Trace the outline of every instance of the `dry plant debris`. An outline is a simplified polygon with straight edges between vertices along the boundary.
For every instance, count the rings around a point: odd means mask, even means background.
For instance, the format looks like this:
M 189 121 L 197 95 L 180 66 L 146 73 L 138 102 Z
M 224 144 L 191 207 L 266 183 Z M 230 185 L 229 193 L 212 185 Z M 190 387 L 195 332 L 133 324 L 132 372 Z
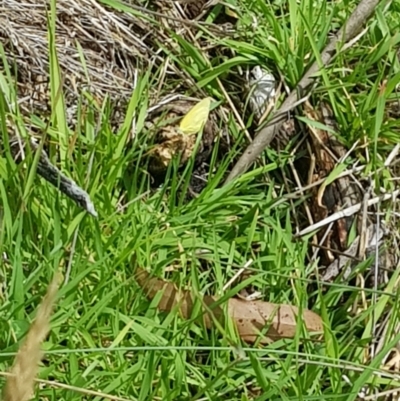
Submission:
M 103 101 L 108 97 L 112 106 L 111 125 L 116 132 L 124 118 L 125 109 L 134 89 L 138 73 L 164 60 L 152 50 L 158 48 L 158 42 L 169 44 L 171 39 L 164 30 L 182 28 L 189 19 L 199 17 L 206 2 L 192 2 L 182 5 L 162 1 L 151 4 L 156 11 L 140 7 L 140 2 L 132 0 L 126 2 L 136 13 L 123 12 L 94 0 L 61 0 L 56 3 L 55 22 L 55 48 L 60 69 L 68 124 L 71 129 L 77 126 L 78 108 L 83 101 L 83 112 L 89 100 L 85 97 L 87 93 L 99 109 Z M 26 121 L 33 114 L 47 119 L 51 111 L 50 99 L 49 24 L 51 13 L 50 2 L 3 0 L 0 18 L 0 36 L 6 57 L 16 81 L 18 105 Z M 156 133 L 156 147 L 151 153 L 150 173 L 164 172 L 175 153 L 181 153 L 181 165 L 185 164 L 193 153 L 196 138 L 178 136 L 173 129 L 166 127 Z M 212 124 L 207 124 L 196 156 L 201 163 L 211 152 L 216 129 Z M 93 215 L 97 215 L 88 195 L 82 190 L 73 200 Z M 72 185 L 63 185 L 64 174 L 49 172 L 61 183 L 61 190 L 70 197 Z M 171 111 L 181 115 L 186 113 L 189 106 L 181 101 L 172 106 Z M 161 116 L 151 112 L 148 121 Z M 152 102 L 157 101 L 152 93 Z M 38 173 L 42 171 L 39 164 Z
M 310 147 L 313 153 L 311 159 L 315 160 L 315 170 L 310 172 L 312 176 L 311 184 L 321 179 L 326 179 L 334 170 L 340 162 L 344 162 L 347 152 L 345 148 L 337 139 L 334 133 L 337 132 L 337 127 L 331 110 L 328 104 L 323 103 L 316 109 L 307 101 L 304 106 L 304 114 L 309 120 L 319 122 L 330 130 L 326 130 L 320 129 L 308 124 L 308 130 L 310 133 L 311 143 Z M 314 222 L 320 221 L 337 211 L 355 204 L 362 200 L 361 186 L 357 185 L 348 175 L 334 180 L 331 184 L 327 185 L 323 184 L 317 187 L 315 187 L 309 204 L 313 214 Z M 355 218 L 354 216 L 348 216 L 337 220 L 325 239 L 322 240 L 324 232 L 320 231 L 318 234 L 319 240 L 323 241 L 319 244 L 327 248 L 342 251 L 346 249 L 347 245 L 348 235 Z M 329 250 L 324 252 L 325 254 L 323 259 L 332 262 L 334 258 L 333 254 Z M 361 227 L 358 227 L 358 233 Z
M 198 135 L 185 135 L 179 132 L 179 122 L 196 103 L 189 99 L 182 99 L 170 102 L 167 104 L 157 108 L 149 114 L 147 126 L 149 130 L 153 131 L 155 146 L 151 149 L 150 154 L 149 171 L 154 175 L 164 174 L 174 156 L 180 154 L 180 166 L 186 165 L 188 159 L 194 155 L 195 147 Z M 216 121 L 215 113 L 211 112 L 209 117 L 204 127 L 201 139 L 195 155 L 195 161 L 197 165 L 205 161 L 211 153 L 213 144 L 217 133 L 218 128 Z
M 316 60 L 302 78 L 297 86 L 284 101 L 279 109 L 275 113 L 269 124 L 260 130 L 252 143 L 245 150 L 240 158 L 230 172 L 225 182 L 227 184 L 245 172 L 271 142 L 278 133 L 283 133 L 281 128 L 286 119 L 287 114 L 296 107 L 304 100 L 299 97 L 307 95 L 315 81 L 314 76 L 320 69 L 320 64 Z M 331 39 L 320 56 L 323 65 L 328 65 L 336 51 L 340 40 L 346 42 L 350 40 L 360 31 L 362 26 L 374 12 L 379 0 L 362 0 L 358 5 L 351 15 L 349 19 L 343 26 Z M 286 141 L 289 139 L 282 136 L 282 140 Z
M 328 185 L 323 184 L 313 188 L 312 195 L 309 202 L 314 224 L 318 224 L 336 215 L 339 217 L 331 221 L 328 230 L 318 230 L 317 235 L 322 253 L 320 261 L 327 267 L 321 278 L 323 282 L 335 279 L 342 271 L 345 280 L 349 277 L 352 269 L 359 261 L 375 254 L 377 248 L 381 249 L 384 242 L 385 226 L 375 226 L 375 222 L 367 213 L 367 204 L 365 196 L 369 194 L 357 180 L 354 174 L 341 177 L 337 177 Z M 308 101 L 304 103 L 304 114 L 309 120 L 317 122 L 327 127 L 327 131 L 308 124 L 311 141 L 309 148 L 313 153 L 315 169 L 312 173 L 312 183 L 327 178 L 340 163 L 345 163 L 349 151 L 336 139 L 337 126 L 330 108 L 326 103 L 321 103 L 318 108 L 314 108 Z M 396 265 L 394 252 L 387 249 L 379 257 L 379 266 L 385 268 Z M 348 244 L 349 233 L 353 225 L 357 236 L 352 243 Z M 339 214 L 349 208 L 353 208 L 357 205 L 360 205 L 361 214 L 355 209 L 353 213 Z
M 106 98 L 110 98 L 113 109 L 111 122 L 114 129 L 122 122 L 126 104 L 132 94 L 137 74 L 137 67 L 147 63 L 153 52 L 142 40 L 146 33 L 152 32 L 152 24 L 132 14 L 122 12 L 109 8 L 94 0 L 77 0 L 69 1 L 61 0 L 56 2 L 55 46 L 63 84 L 63 95 L 66 107 L 66 118 L 70 129 L 77 125 L 77 111 L 81 100 L 84 111 L 87 100 L 83 94 L 87 93 L 99 107 Z M 50 96 L 49 23 L 51 13 L 49 1 L 39 2 L 32 0 L 21 2 L 10 0 L 5 0 L 1 2 L 0 25 L 0 37 L 7 61 L 12 70 L 10 75 L 15 76 L 16 91 L 19 108 L 25 120 L 29 120 L 31 114 L 47 119 L 51 112 Z M 46 154 L 42 150 L 37 172 L 95 217 L 97 214 L 89 195 L 73 181 L 51 164 Z M 18 137 L 19 131 L 9 134 L 15 136 L 13 153 L 23 153 L 24 142 Z M 15 99 L 8 99 L 11 111 Z M 36 146 L 32 141 L 31 148 L 36 150 Z
M 187 0 L 179 2 L 173 2 L 162 0 L 154 2 L 157 6 L 158 11 L 168 16 L 175 18 L 184 17 L 185 19 L 194 20 L 200 18 L 202 15 L 204 10 L 210 2 L 207 0 Z M 176 25 L 172 20 L 165 19 L 165 23 L 168 25 Z
M 94 0 L 57 1 L 55 45 L 62 74 L 65 76 L 64 93 L 70 124 L 74 120 L 80 94 L 86 90 L 100 103 L 106 96 L 110 97 L 114 106 L 122 105 L 131 95 L 134 85 L 137 65 L 151 55 L 151 51 L 141 39 L 147 31 L 151 30 L 151 25 L 130 14 L 111 10 Z M 16 66 L 17 94 L 23 114 L 37 113 L 47 115 L 49 111 L 49 61 L 48 18 L 50 14 L 49 2 L 3 0 L 0 18 L 0 36 L 9 66 Z
M 227 311 L 228 317 L 232 319 L 242 340 L 248 343 L 254 343 L 258 341 L 262 344 L 267 344 L 274 340 L 285 338 L 293 338 L 296 334 L 299 309 L 294 306 L 283 304 L 277 304 L 261 301 L 247 301 L 236 298 L 228 299 Z M 178 308 L 181 316 L 185 319 L 191 319 L 196 297 L 188 290 L 180 290 L 172 283 L 153 277 L 143 268 L 136 267 L 135 278 L 149 299 L 153 299 L 157 293 L 162 292 L 161 300 L 157 306 L 159 310 L 168 312 Z M 204 310 L 203 323 L 209 329 L 215 326 L 214 320 L 224 325 L 226 316 L 223 306 L 216 304 L 218 297 L 205 295 L 200 300 Z M 301 311 L 301 318 L 307 331 L 311 333 L 321 332 L 323 330 L 322 319 L 312 311 L 305 310 Z M 260 334 L 266 331 L 265 336 Z
M 42 357 L 41 345 L 49 333 L 50 327 L 50 319 L 58 288 L 59 276 L 56 274 L 53 280 L 48 287 L 47 292 L 43 300 L 39 306 L 36 318 L 30 327 L 26 337 L 15 359 L 3 392 L 3 401 L 26 401 L 32 398 L 34 390 L 34 383 L 38 370 L 38 365 Z

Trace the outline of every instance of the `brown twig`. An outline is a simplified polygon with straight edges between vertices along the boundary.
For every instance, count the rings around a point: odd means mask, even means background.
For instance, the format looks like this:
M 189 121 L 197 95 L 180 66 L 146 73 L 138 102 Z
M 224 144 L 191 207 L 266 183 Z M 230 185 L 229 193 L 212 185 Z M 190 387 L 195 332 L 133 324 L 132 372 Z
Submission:
M 263 128 L 255 138 L 253 142 L 249 145 L 233 168 L 227 178 L 225 184 L 230 182 L 245 172 L 271 142 L 284 122 L 286 113 L 294 108 L 299 98 L 305 95 L 315 81 L 315 75 L 322 67 L 328 65 L 334 54 L 340 41 L 346 42 L 352 39 L 358 33 L 362 26 L 372 14 L 380 0 L 362 0 L 353 12 L 346 24 L 342 27 L 336 35 L 334 35 L 320 56 L 321 60 L 321 65 L 317 59 L 303 77 L 295 90 L 293 90 L 277 111 L 269 125 Z

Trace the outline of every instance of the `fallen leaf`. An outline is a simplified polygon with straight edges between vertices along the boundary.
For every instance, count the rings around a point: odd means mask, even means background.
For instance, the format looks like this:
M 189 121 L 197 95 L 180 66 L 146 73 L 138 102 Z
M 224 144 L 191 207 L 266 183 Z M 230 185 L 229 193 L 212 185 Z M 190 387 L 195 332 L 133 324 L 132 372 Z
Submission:
M 267 344 L 274 340 L 285 338 L 293 338 L 296 334 L 298 307 L 261 301 L 247 301 L 231 297 L 228 301 L 227 314 L 234 322 L 240 337 L 247 343 L 253 343 L 259 340 L 261 344 Z M 149 299 L 153 299 L 158 292 L 162 291 L 161 299 L 158 305 L 158 310 L 170 312 L 177 307 L 183 319 L 191 319 L 195 298 L 190 291 L 178 289 L 173 283 L 151 276 L 145 269 L 137 267 L 135 273 L 135 278 L 146 294 Z M 218 297 L 205 295 L 200 300 L 204 307 L 203 322 L 208 329 L 213 328 L 215 319 L 223 325 L 225 318 L 224 308 L 218 304 Z M 323 328 L 321 317 L 310 310 L 303 310 L 301 317 L 308 332 L 321 332 Z M 266 336 L 259 335 L 267 327 Z

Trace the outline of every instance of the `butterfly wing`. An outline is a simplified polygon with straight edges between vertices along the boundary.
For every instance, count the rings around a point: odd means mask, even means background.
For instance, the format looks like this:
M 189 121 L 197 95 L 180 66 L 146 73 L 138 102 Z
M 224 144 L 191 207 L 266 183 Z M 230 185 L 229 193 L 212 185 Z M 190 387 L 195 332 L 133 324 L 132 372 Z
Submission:
M 189 111 L 182 119 L 180 123 L 180 129 L 182 133 L 187 135 L 191 135 L 199 133 L 204 126 L 207 121 L 210 109 L 211 103 L 211 98 L 206 98 L 202 100 L 189 110 Z

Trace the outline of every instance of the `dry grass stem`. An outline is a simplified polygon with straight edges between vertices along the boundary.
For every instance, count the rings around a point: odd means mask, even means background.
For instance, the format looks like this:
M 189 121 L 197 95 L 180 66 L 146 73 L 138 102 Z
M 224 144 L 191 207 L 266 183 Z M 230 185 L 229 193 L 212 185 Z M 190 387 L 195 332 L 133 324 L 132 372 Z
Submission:
M 50 284 L 43 300 L 39 307 L 35 321 L 31 325 L 24 342 L 15 358 L 14 363 L 4 389 L 3 401 L 27 401 L 32 397 L 33 393 L 35 379 L 38 371 L 38 364 L 42 357 L 41 345 L 49 333 L 50 325 L 50 319 L 58 287 L 59 278 L 57 274 Z
M 136 68 L 148 59 L 152 52 L 141 39 L 147 33 L 151 33 L 152 25 L 149 21 L 144 21 L 131 14 L 107 8 L 96 1 L 89 0 L 57 1 L 55 43 L 58 59 L 62 73 L 65 78 L 64 91 L 69 122 L 75 117 L 80 94 L 85 91 L 89 92 L 96 100 L 101 102 L 108 95 L 116 106 L 130 98 L 133 89 Z M 25 113 L 47 113 L 49 109 L 50 90 L 49 85 L 49 51 L 48 18 L 50 7 L 48 2 L 3 0 L 0 15 L 0 36 L 7 60 L 10 66 L 15 66 L 17 73 L 17 92 L 21 110 Z

